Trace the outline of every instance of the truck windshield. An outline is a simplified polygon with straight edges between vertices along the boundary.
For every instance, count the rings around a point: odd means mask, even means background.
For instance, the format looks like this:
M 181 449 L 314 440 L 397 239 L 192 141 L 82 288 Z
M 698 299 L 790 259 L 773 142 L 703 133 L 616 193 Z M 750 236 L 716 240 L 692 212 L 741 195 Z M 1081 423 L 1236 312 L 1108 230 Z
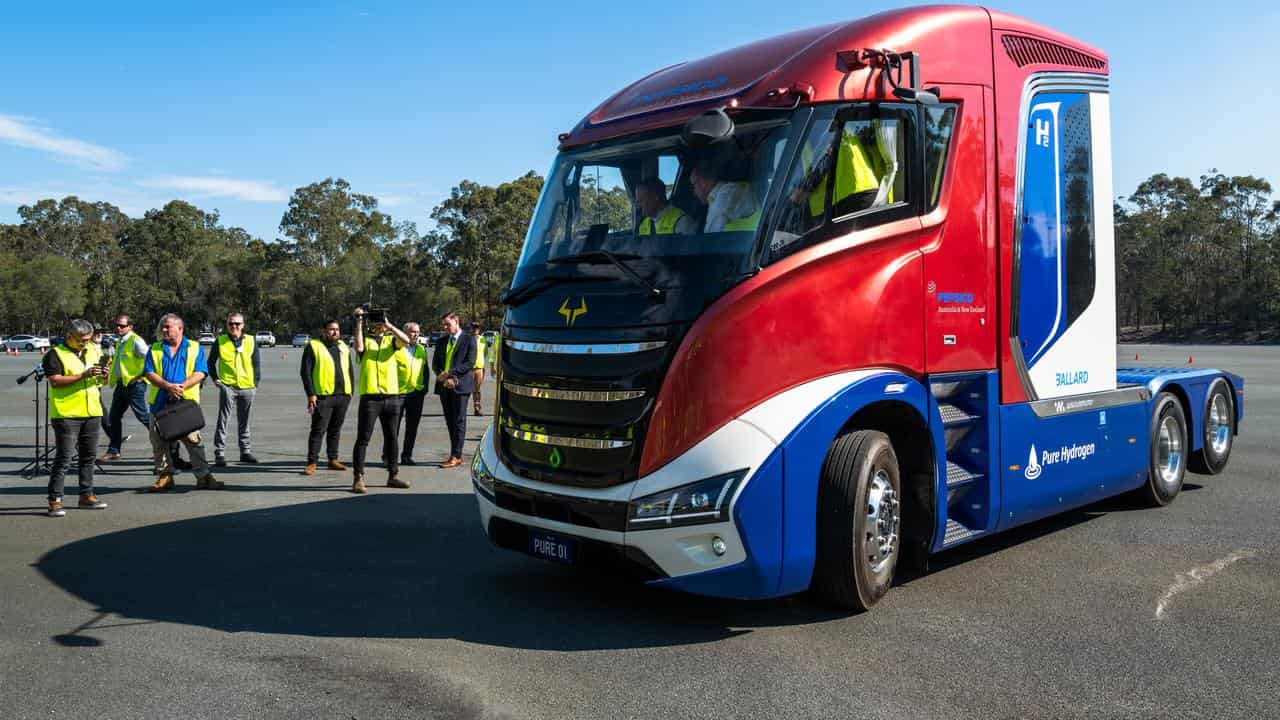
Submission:
M 562 153 L 556 159 L 543 190 L 516 271 L 513 287 L 520 288 L 550 273 L 555 278 L 579 275 L 612 277 L 620 273 L 602 271 L 599 263 L 578 260 L 601 257 L 600 250 L 621 258 L 646 283 L 663 290 L 683 287 L 718 296 L 747 274 L 764 201 L 776 174 L 785 172 L 786 158 L 809 111 L 757 112 L 738 117 L 732 138 L 696 150 L 682 143 L 679 128 L 604 143 Z

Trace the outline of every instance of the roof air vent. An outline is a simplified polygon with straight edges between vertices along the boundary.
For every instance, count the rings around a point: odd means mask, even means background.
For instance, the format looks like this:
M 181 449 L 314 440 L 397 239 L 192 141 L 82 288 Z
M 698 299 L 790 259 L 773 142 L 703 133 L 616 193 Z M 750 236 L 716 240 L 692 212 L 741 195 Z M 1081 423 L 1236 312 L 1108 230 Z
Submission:
M 1067 47 L 1033 37 L 1007 34 L 1001 36 L 1002 45 L 1011 59 L 1020 67 L 1038 63 L 1071 66 L 1094 70 L 1102 70 L 1106 64 L 1103 60 Z

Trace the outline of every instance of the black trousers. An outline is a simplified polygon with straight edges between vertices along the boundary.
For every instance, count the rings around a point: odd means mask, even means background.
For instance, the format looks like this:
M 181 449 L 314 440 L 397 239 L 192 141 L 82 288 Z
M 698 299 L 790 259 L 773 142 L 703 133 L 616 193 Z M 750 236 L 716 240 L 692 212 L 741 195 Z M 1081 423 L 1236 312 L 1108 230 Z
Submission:
M 461 457 L 466 430 L 468 401 L 469 394 L 459 394 L 445 389 L 440 395 L 444 417 L 450 439 L 450 457 Z
M 64 490 L 65 474 L 74 453 L 78 456 L 79 490 L 80 494 L 93 494 L 93 483 L 95 455 L 101 421 L 100 417 L 88 418 L 57 418 L 50 420 L 55 433 L 56 451 L 48 486 L 48 495 L 50 500 L 61 498 Z
M 318 396 L 316 407 L 312 414 L 308 438 L 307 463 L 314 464 L 318 462 L 322 439 L 324 439 L 328 460 L 336 460 L 339 456 L 339 447 L 342 428 L 349 405 L 352 396 L 344 395 Z
M 353 453 L 354 471 L 359 474 L 364 473 L 367 448 L 373 433 L 375 421 L 381 425 L 384 445 L 384 455 L 389 473 L 394 475 L 398 472 L 399 454 L 397 435 L 399 418 L 404 400 L 403 395 L 361 395 L 358 410 L 357 437 Z
M 405 395 L 401 413 L 404 424 L 404 434 L 401 453 L 401 463 L 411 459 L 416 443 L 416 437 L 422 416 L 426 392 L 425 389 Z

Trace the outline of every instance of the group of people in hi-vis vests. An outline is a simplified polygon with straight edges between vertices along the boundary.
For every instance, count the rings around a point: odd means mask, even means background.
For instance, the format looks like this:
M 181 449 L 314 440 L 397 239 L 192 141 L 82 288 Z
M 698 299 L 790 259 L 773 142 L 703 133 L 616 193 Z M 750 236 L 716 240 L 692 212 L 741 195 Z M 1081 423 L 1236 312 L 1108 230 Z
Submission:
M 172 491 L 177 469 L 193 470 L 197 489 L 221 490 L 225 484 L 214 477 L 198 429 L 173 440 L 162 439 L 155 417 L 172 402 L 184 400 L 200 403 L 203 381 L 212 378 L 220 394 L 213 467 L 226 466 L 227 424 L 234 408 L 237 419 L 241 464 L 259 463 L 251 450 L 250 417 L 255 392 L 261 377 L 260 348 L 244 330 L 245 316 L 236 312 L 227 317 L 227 331 L 216 338 L 207 354 L 201 343 L 186 337 L 183 319 L 173 312 L 162 316 L 157 329 L 158 341 L 148 344 L 136 333 L 127 314 L 115 318 L 116 341 L 114 356 L 104 354 L 92 323 L 78 318 L 67 325 L 65 340 L 45 354 L 41 367 L 49 382 L 49 412 L 56 448 L 48 485 L 48 515 L 62 518 L 65 475 L 74 458 L 79 474 L 79 508 L 106 509 L 94 490 L 95 461 L 121 460 L 124 415 L 130 410 L 149 433 L 155 479 L 146 492 Z M 474 413 L 482 414 L 479 392 L 487 354 L 479 323 L 471 323 L 471 333 L 463 333 L 456 313 L 441 317 L 442 336 L 429 363 L 417 322 L 399 328 L 385 318 L 366 324 L 364 309 L 356 309 L 353 348 L 342 339 L 338 320 L 326 321 L 322 335 L 304 346 L 300 371 L 310 422 L 304 475 L 315 475 L 322 443 L 326 445 L 328 470 L 348 470 L 338 458 L 342 424 L 356 386 L 359 390 L 357 438 L 353 452 L 354 478 L 350 491 L 365 494 L 365 454 L 376 423 L 382 425 L 388 488 L 408 488 L 410 483 L 399 477 L 399 465 L 415 465 L 412 455 L 427 388 L 428 364 L 450 434 L 449 456 L 440 467 L 461 467 L 468 395 L 475 395 Z M 100 427 L 108 436 L 106 453 L 96 456 Z M 104 412 L 102 387 L 114 389 L 108 411 Z M 190 462 L 179 459 L 180 447 L 186 447 Z M 403 425 L 406 432 L 402 451 L 398 433 Z

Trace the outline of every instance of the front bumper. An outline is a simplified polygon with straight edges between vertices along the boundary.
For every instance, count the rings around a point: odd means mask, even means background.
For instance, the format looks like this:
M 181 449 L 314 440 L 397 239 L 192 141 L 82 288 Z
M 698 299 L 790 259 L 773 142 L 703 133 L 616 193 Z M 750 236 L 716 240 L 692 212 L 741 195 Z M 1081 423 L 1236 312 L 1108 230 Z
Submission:
M 701 594 L 752 599 L 777 595 L 781 560 L 781 462 L 774 441 L 750 424 L 735 420 L 659 471 L 626 484 L 596 489 L 553 485 L 517 476 L 498 460 L 492 427 L 486 434 L 478 451 L 494 479 L 492 492 L 472 478 L 482 525 L 491 540 L 500 547 L 527 552 L 529 532 L 546 531 L 575 539 L 579 548 L 577 564 L 619 571 L 647 582 Z M 728 521 L 628 531 L 627 512 L 630 500 L 745 467 L 751 468 L 734 490 Z M 723 543 L 723 553 L 715 553 L 716 539 Z

